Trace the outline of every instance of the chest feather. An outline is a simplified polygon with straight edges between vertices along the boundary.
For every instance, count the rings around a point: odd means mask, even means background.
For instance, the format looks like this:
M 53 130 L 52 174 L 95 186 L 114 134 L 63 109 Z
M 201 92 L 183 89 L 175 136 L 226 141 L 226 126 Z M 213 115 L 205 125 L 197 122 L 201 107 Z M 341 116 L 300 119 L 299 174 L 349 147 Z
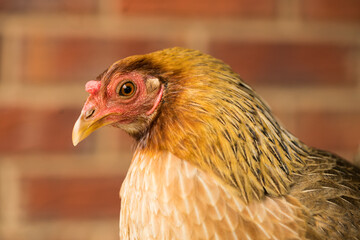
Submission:
M 299 219 L 300 210 L 294 202 L 285 197 L 276 199 L 266 198 L 261 202 L 246 205 L 229 193 L 225 188 L 209 175 L 186 161 L 180 159 L 169 153 L 164 153 L 154 156 L 150 156 L 140 153 L 136 153 L 120 192 L 121 198 L 120 233 L 121 239 L 245 239 L 301 239 L 304 230 Z

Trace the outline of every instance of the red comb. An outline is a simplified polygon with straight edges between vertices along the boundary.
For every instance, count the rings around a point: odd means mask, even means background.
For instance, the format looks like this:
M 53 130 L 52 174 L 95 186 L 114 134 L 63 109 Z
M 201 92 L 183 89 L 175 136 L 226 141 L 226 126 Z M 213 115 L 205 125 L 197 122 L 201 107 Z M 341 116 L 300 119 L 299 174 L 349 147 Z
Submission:
M 87 82 L 85 86 L 85 90 L 89 93 L 91 94 L 95 94 L 99 91 L 101 86 L 101 82 L 99 81 L 92 80 L 88 82 Z

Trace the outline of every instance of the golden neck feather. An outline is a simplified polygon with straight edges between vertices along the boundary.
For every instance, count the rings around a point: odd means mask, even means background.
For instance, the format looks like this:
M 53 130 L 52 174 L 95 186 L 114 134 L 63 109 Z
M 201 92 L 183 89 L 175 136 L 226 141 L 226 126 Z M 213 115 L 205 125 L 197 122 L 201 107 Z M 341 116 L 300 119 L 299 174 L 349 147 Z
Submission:
M 246 203 L 260 199 L 266 194 L 273 196 L 278 196 L 286 193 L 291 182 L 291 175 L 304 165 L 302 159 L 307 155 L 308 148 L 279 125 L 268 108 L 252 89 L 243 83 L 238 76 L 225 64 L 207 55 L 201 55 L 195 59 L 191 67 L 167 81 L 161 110 L 147 132 L 139 142 L 138 150 L 153 152 L 162 151 L 168 151 L 180 158 L 192 163 L 210 174 L 221 182 Z

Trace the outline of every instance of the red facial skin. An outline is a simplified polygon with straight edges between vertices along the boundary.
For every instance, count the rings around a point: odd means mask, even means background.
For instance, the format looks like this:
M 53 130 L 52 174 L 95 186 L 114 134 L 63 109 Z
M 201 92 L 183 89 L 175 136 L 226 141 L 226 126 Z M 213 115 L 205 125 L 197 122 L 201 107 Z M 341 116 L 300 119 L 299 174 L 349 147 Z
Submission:
M 99 121 L 97 120 L 105 121 L 109 123 L 120 124 L 128 124 L 133 122 L 140 116 L 147 116 L 152 114 L 160 103 L 163 91 L 163 87 L 161 85 L 156 93 L 148 93 L 145 84 L 145 75 L 135 72 L 125 74 L 115 74 L 110 81 L 106 89 L 102 89 L 102 82 L 98 81 L 91 81 L 86 84 L 86 91 L 90 93 L 90 94 L 82 110 L 86 120 L 92 120 Z M 129 81 L 131 81 L 136 85 L 135 93 L 130 97 L 120 96 L 116 91 L 117 87 Z M 88 114 L 94 110 L 93 114 Z

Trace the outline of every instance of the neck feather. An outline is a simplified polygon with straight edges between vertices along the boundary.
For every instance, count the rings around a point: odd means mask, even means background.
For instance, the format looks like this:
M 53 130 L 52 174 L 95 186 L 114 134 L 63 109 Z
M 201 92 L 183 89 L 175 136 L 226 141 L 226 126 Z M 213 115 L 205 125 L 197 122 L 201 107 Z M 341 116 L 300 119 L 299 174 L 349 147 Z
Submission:
M 139 149 L 150 151 L 168 151 L 180 158 L 190 162 L 214 177 L 246 203 L 260 199 L 265 195 L 277 196 L 286 194 L 291 183 L 292 175 L 298 171 L 304 164 L 303 159 L 308 153 L 308 148 L 279 125 L 264 102 L 256 95 L 253 90 L 242 82 L 235 73 L 228 71 L 219 71 L 215 70 L 196 74 L 191 79 L 181 78 L 181 84 L 169 83 L 165 90 L 161 111 L 150 127 L 149 130 L 139 142 Z

